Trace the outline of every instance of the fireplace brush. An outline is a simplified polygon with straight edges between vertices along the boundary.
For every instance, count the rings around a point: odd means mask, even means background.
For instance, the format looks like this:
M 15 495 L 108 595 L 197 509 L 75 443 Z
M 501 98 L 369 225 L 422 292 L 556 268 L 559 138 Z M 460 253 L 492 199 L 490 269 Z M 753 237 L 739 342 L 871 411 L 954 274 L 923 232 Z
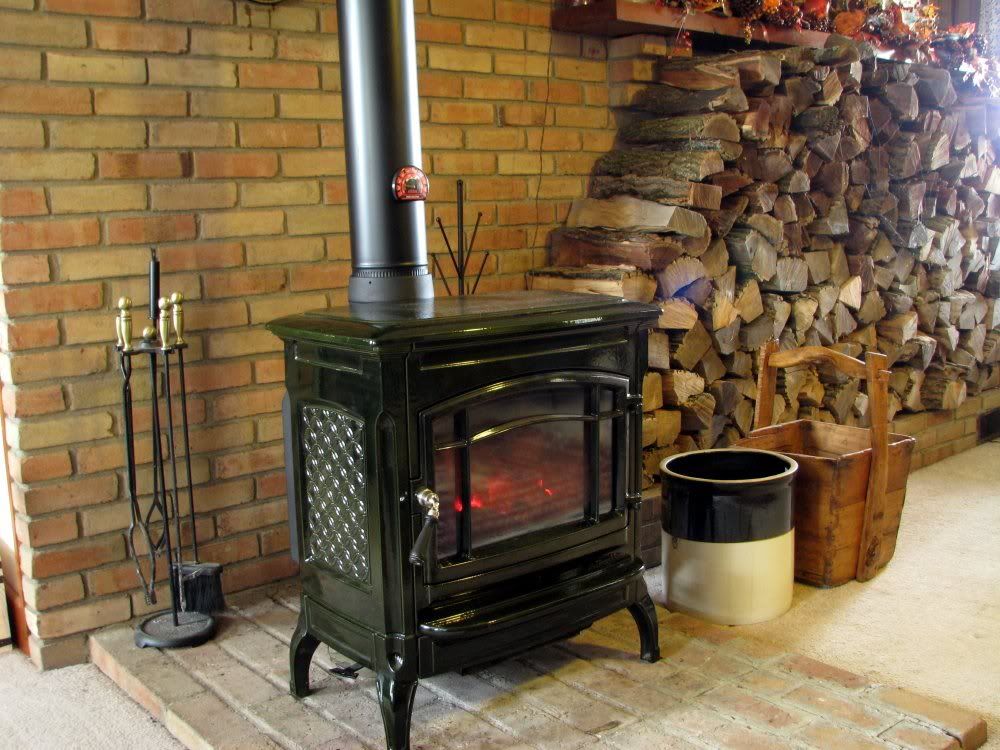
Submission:
M 170 596 L 170 610 L 147 617 L 136 629 L 136 645 L 164 648 L 197 645 L 211 638 L 215 629 L 214 613 L 224 608 L 220 564 L 199 562 L 184 370 L 184 351 L 187 347 L 184 337 L 183 296 L 175 293 L 169 298 L 159 297 L 159 266 L 154 250 L 150 268 L 151 311 L 156 310 L 155 324 L 144 328 L 141 342 L 133 344 L 132 303 L 127 297 L 119 300 L 115 326 L 123 383 L 123 419 L 126 465 L 126 482 L 131 511 L 127 542 L 148 604 L 156 604 L 157 559 L 165 557 Z M 137 491 L 132 387 L 133 360 L 136 355 L 148 357 L 151 395 L 152 467 L 152 498 L 144 512 Z M 176 438 L 173 403 L 175 382 L 178 389 L 181 413 L 180 426 L 185 462 L 191 533 L 191 559 L 185 562 L 180 503 L 181 484 L 178 475 L 178 442 Z M 170 370 L 175 362 L 177 371 L 176 381 Z M 168 491 L 168 475 L 172 485 Z

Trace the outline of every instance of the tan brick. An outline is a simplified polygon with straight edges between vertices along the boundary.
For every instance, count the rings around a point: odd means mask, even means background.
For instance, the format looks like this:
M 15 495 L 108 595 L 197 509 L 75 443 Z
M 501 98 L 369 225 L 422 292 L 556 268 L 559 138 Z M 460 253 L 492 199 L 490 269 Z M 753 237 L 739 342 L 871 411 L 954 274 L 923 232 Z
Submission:
M 23 484 L 67 477 L 74 473 L 68 450 L 60 450 L 51 452 L 27 455 L 12 451 L 8 453 L 12 479 Z
M 520 80 L 507 78 L 465 78 L 464 83 L 464 96 L 473 99 L 483 99 L 496 100 L 500 99 L 515 100 L 522 100 L 525 93 L 524 82 Z
M 60 261 L 60 275 L 63 280 L 76 281 L 140 275 L 148 271 L 149 256 L 147 247 L 115 250 L 107 247 L 97 251 L 67 254 Z M 139 331 L 135 331 L 135 336 L 138 340 Z
M 985 743 L 987 736 L 986 724 L 982 717 L 969 711 L 901 689 L 885 688 L 877 692 L 878 699 L 883 703 L 910 715 L 921 718 L 958 740 L 963 748 L 977 747 Z
M 250 62 L 239 64 L 239 83 L 241 87 L 252 88 L 283 89 L 312 89 L 319 88 L 319 75 L 318 68 L 314 65 L 285 62 Z
M 195 155 L 194 165 L 195 175 L 199 178 L 212 179 L 216 178 L 233 177 L 251 178 L 258 177 L 272 177 L 277 174 L 278 166 L 278 158 L 276 154 L 264 152 L 200 152 Z
M 147 18 L 158 20 L 201 23 L 221 25 L 232 24 L 234 17 L 234 9 L 231 3 L 205 3 L 201 0 L 146 0 Z
M 53 579 L 40 581 L 24 578 L 22 588 L 26 605 L 34 611 L 42 611 L 82 600 L 85 596 L 82 577 L 78 574 Z
M 340 175 L 346 174 L 345 154 L 342 150 L 323 151 L 319 150 L 285 152 L 281 155 L 282 173 L 286 176 L 290 177 Z
M 9 358 L 9 365 L 12 382 L 25 383 L 54 378 L 74 377 L 103 371 L 107 365 L 107 351 L 102 347 L 78 348 L 64 347 L 58 350 L 35 353 L 20 353 Z
M 131 560 L 121 564 L 101 568 L 93 571 L 89 571 L 84 574 L 89 592 L 94 596 L 103 596 L 122 592 L 137 588 L 140 584 L 137 577 L 135 565 Z M 148 567 L 143 563 L 145 573 Z
M 801 676 L 832 683 L 848 689 L 861 689 L 868 686 L 868 682 L 864 677 L 850 672 L 801 655 L 790 655 L 781 661 L 780 666 L 784 669 Z
M 329 204 L 348 204 L 348 188 L 346 179 L 324 180 L 324 195 L 323 202 Z
M 95 48 L 107 50 L 173 53 L 181 53 L 187 51 L 187 30 L 181 27 L 167 24 L 157 24 L 146 22 L 136 23 L 94 20 L 90 23 Z
M 553 81 L 530 81 L 528 98 L 535 101 L 570 104 L 578 104 L 583 102 L 583 96 L 581 84 L 570 82 L 553 80 Z
M 809 742 L 812 746 L 820 748 L 836 748 L 840 750 L 885 750 L 885 745 L 866 735 L 856 731 L 830 723 L 819 721 L 811 724 L 797 733 L 799 737 Z
M 548 76 L 551 64 L 550 59 L 547 55 L 524 53 L 496 53 L 494 57 L 494 72 L 503 75 L 542 77 Z
M 320 128 L 321 144 L 325 147 L 330 147 L 343 146 L 345 143 L 343 122 L 327 122 L 325 123 L 320 123 Z
M 49 124 L 51 148 L 90 149 L 88 148 L 143 148 L 146 144 L 146 129 L 144 123 L 132 121 L 54 121 Z
M 191 31 L 191 40 L 190 45 L 192 54 L 219 57 L 269 58 L 274 56 L 275 48 L 275 39 L 267 34 L 249 31 L 227 30 L 193 27 Z
M 727 714 L 735 716 L 756 725 L 761 725 L 774 729 L 785 729 L 807 722 L 808 715 L 794 709 L 786 709 L 749 693 L 730 686 L 720 686 L 700 696 L 698 701 L 713 707 Z
M 146 82 L 146 61 L 138 58 L 104 55 L 87 55 L 47 52 L 46 59 L 49 80 L 75 82 L 98 82 L 130 84 L 141 84 Z
M 145 88 L 137 89 L 94 89 L 94 111 L 99 115 L 136 116 L 183 116 L 187 114 L 187 94 L 183 91 L 158 90 Z
M 10 119 L 0 118 L 0 138 L 8 148 L 23 148 L 42 147 L 45 143 L 42 122 L 36 119 Z
M 455 174 L 459 175 L 492 174 L 496 172 L 497 166 L 497 158 L 492 154 L 469 152 L 457 152 L 453 153 L 439 153 L 434 156 L 434 174 Z
M 14 188 L 0 189 L 0 216 L 5 218 L 43 215 L 48 213 L 44 190 L 39 187 L 25 187 L 23 188 Z
M 26 610 L 26 616 L 29 626 L 34 634 L 42 638 L 55 638 L 99 628 L 114 623 L 127 621 L 131 616 L 131 605 L 128 596 L 109 599 L 100 599 L 88 603 L 47 612 L 44 618 L 39 618 L 30 610 Z
M 237 200 L 237 185 L 231 182 L 219 183 L 191 183 L 154 185 L 150 188 L 152 209 L 167 211 L 173 210 L 227 208 L 234 206 Z
M 34 515 L 57 512 L 107 502 L 116 498 L 118 490 L 117 478 L 114 474 L 81 478 L 73 478 L 54 485 L 36 486 L 26 489 L 19 486 L 14 487 L 14 503 L 19 512 Z
M 265 329 L 248 330 L 210 334 L 207 347 L 209 358 L 216 359 L 241 356 L 245 355 L 280 351 L 282 345 L 278 338 Z
M 520 0 L 496 0 L 496 21 L 546 27 L 550 24 L 549 8 Z
M 339 62 L 339 47 L 335 38 L 327 37 L 281 35 L 278 40 L 277 56 L 284 59 L 319 62 Z
M 242 563 L 238 565 L 226 566 L 223 570 L 223 585 L 226 592 L 237 591 L 260 585 L 264 583 L 288 578 L 297 574 L 299 568 L 286 553 L 275 556 Z
M 287 522 L 287 504 L 282 500 L 278 500 L 222 512 L 217 515 L 216 524 L 219 536 L 225 536 L 280 523 Z
M 285 278 L 283 269 L 259 269 L 244 271 L 233 271 L 222 273 L 207 274 L 204 279 L 205 293 L 207 297 L 212 298 L 244 296 L 277 292 L 285 288 Z
M 23 222 L 6 222 L 0 225 L 0 248 L 6 252 L 25 250 L 39 250 L 78 247 L 96 244 L 100 238 L 100 231 L 97 219 L 69 219 Z
M 341 96 L 337 94 L 305 93 L 288 93 L 279 95 L 279 104 L 282 118 L 295 119 L 312 119 L 319 120 L 330 119 L 341 120 L 343 116 Z
M 149 84 L 202 87 L 235 87 L 237 83 L 236 64 L 227 61 L 160 57 L 149 58 Z
M 322 264 L 313 264 L 308 266 L 294 267 L 290 270 L 290 282 L 289 287 L 293 292 L 346 287 L 351 273 L 350 263 L 344 262 L 333 262 Z
M 555 106 L 556 125 L 562 127 L 585 128 L 604 128 L 607 124 L 608 113 L 604 108 L 560 106 Z
M 304 237 L 306 238 L 286 238 L 270 240 L 254 240 L 248 241 L 246 247 L 248 265 L 264 265 L 311 262 L 319 260 L 323 257 L 324 249 L 322 238 Z
M 287 551 L 290 547 L 290 540 L 289 529 L 285 526 L 265 531 L 260 534 L 260 540 L 261 554 L 266 556 L 281 552 Z
M 432 122 L 460 124 L 495 124 L 495 114 L 493 105 L 484 103 L 431 102 L 430 118 Z
M 474 47 L 489 47 L 516 50 L 525 49 L 525 35 L 523 30 L 506 26 L 469 24 L 465 28 L 465 44 Z
M 100 177 L 108 179 L 134 179 L 190 177 L 192 173 L 192 164 L 191 155 L 186 152 L 141 152 L 121 153 L 101 153 L 98 160 Z
M 273 235 L 282 233 L 284 228 L 284 213 L 280 210 L 239 210 L 206 214 L 202 218 L 202 236 L 206 238 L 218 238 L 263 235 Z
M 266 118 L 275 116 L 275 98 L 273 94 L 260 92 L 191 92 L 191 115 L 198 117 Z
M 216 242 L 185 245 L 174 245 L 161 258 L 161 272 L 166 273 L 184 271 L 224 268 L 242 265 L 243 253 L 239 243 L 229 242 Z M 190 313 L 192 308 L 185 306 L 185 314 Z M 189 329 L 192 321 L 185 319 Z
M 3 404 L 5 414 L 11 417 L 22 418 L 59 412 L 65 410 L 66 404 L 61 388 L 58 384 L 33 388 L 15 387 L 9 386 L 3 389 Z
M 448 44 L 461 44 L 463 36 L 461 22 L 436 20 L 422 17 L 417 17 L 416 22 L 416 37 L 418 42 L 428 42 Z
M 41 76 L 41 53 L 32 50 L 8 49 L 4 50 L 4 78 L 23 80 L 39 80 Z
M 286 210 L 288 234 L 295 235 L 333 233 L 346 231 L 348 227 L 348 218 L 346 206 L 311 206 L 307 207 L 291 207 Z
M 58 13 L 66 13 L 93 16 L 136 17 L 141 16 L 141 0 L 45 0 L 45 6 L 48 11 Z
M 239 131 L 241 145 L 246 148 L 316 148 L 319 144 L 319 136 L 316 124 L 293 122 L 250 122 L 240 124 Z
M 247 183 L 242 186 L 241 204 L 248 207 L 291 205 L 305 205 L 318 203 L 320 199 L 320 190 L 318 182 L 299 180 L 296 181 Z
M 575 59 L 568 57 L 560 57 L 555 59 L 555 73 L 558 78 L 598 82 L 606 80 L 607 70 L 606 64 L 602 61 L 592 61 Z
M 555 166 L 555 159 L 549 154 L 528 153 L 522 152 L 510 154 L 500 154 L 497 158 L 497 173 L 502 174 L 515 174 L 529 175 L 554 172 Z
M 254 378 L 256 383 L 275 383 L 284 382 L 284 358 L 280 356 L 269 359 L 259 359 L 254 362 Z M 314 307 L 306 309 L 312 309 L 325 307 L 325 295 L 299 295 L 294 299 L 310 301 Z M 258 442 L 267 442 L 268 438 L 263 434 L 258 432 Z M 258 420 L 258 426 L 267 419 Z
M 4 177 L 5 182 L 12 182 L 24 180 L 33 181 L 60 180 L 79 180 L 90 179 L 94 173 L 94 158 L 91 154 L 75 153 L 57 153 L 17 152 L 0 152 L 0 172 Z
M 17 13 L 0 11 L 0 43 L 48 48 L 49 47 L 82 48 L 87 46 L 87 34 L 84 20 L 41 13 Z
M 102 290 L 100 284 L 78 284 L 52 287 L 25 289 L 10 289 L 0 299 L 1 312 L 8 317 L 63 312 L 74 310 L 95 309 L 101 306 L 103 301 Z
M 196 235 L 195 216 L 188 214 L 175 215 L 159 217 L 114 218 L 107 221 L 108 242 L 112 244 L 152 244 L 172 241 L 193 239 Z
M 505 126 L 522 126 L 526 125 L 535 126 L 549 125 L 554 124 L 554 109 L 541 104 L 509 104 L 501 106 L 501 120 Z
M 466 47 L 433 46 L 428 48 L 428 66 L 433 69 L 490 73 L 493 69 L 493 61 L 491 52 L 472 50 Z
M 138 211 L 146 208 L 146 189 L 144 185 L 128 184 L 94 184 L 96 185 L 55 187 L 49 188 L 53 214 L 110 212 L 119 211 Z
M 131 519 L 130 506 L 128 502 L 116 502 L 112 503 L 105 503 L 94 508 L 80 510 L 80 522 L 83 535 L 89 537 L 111 532 L 125 530 L 129 526 Z
M 492 3 L 469 3 L 464 0 L 430 0 L 431 13 L 436 16 L 454 17 L 481 20 L 493 20 L 493 10 Z
M 325 295 L 319 294 L 317 295 L 297 295 L 290 297 L 270 297 L 254 299 L 249 302 L 251 323 L 256 324 L 267 323 L 283 316 L 326 308 L 327 302 Z M 256 382 L 272 382 L 270 381 L 261 381 L 256 368 L 255 377 Z M 260 362 L 256 362 L 255 368 L 259 366 Z
M 198 120 L 196 121 L 175 121 L 155 122 L 150 125 L 150 145 L 156 147 L 232 147 L 236 145 L 236 128 L 232 122 L 213 122 Z
M 19 541 L 36 548 L 67 542 L 77 538 L 79 534 L 75 512 L 69 512 L 39 518 L 31 519 L 21 516 L 16 519 L 17 537 Z
M 189 367 L 187 371 L 190 394 L 224 389 L 236 388 L 247 385 L 252 382 L 252 371 L 249 363 L 244 361 L 238 362 L 216 363 L 203 364 Z
M 257 423 L 257 436 L 258 442 L 264 443 L 283 439 L 283 427 L 281 423 L 281 419 L 279 415 L 259 417 Z M 268 382 L 284 382 L 284 372 L 283 367 L 280 373 L 269 375 L 272 379 Z M 266 363 L 269 360 L 262 360 L 256 364 L 258 369 L 262 362 Z
M 878 712 L 850 699 L 837 694 L 827 689 L 805 684 L 788 694 L 787 699 L 813 712 L 863 731 L 872 732 L 883 731 L 897 722 L 899 716 L 883 712 Z
M 93 443 L 78 448 L 76 452 L 76 461 L 78 474 L 90 474 L 122 468 L 124 464 L 124 453 L 119 440 L 95 444 Z M 152 440 L 148 437 L 136 437 L 134 444 L 136 464 L 140 466 L 152 462 Z
M 44 255 L 23 255 L 13 256 L 7 255 L 0 258 L 0 283 L 7 285 L 13 285 L 44 282 L 51 280 L 51 272 L 48 257 Z
M 959 750 L 961 746 L 956 739 L 942 732 L 934 731 L 910 721 L 902 721 L 879 736 L 884 739 L 912 750 Z

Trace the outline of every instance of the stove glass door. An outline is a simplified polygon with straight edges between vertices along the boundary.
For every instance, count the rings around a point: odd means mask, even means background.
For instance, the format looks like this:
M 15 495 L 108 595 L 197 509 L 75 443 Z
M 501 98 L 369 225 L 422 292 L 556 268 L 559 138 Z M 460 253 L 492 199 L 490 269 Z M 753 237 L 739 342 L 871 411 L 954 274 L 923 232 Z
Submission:
M 624 499 L 624 455 L 627 379 L 590 373 L 562 373 L 504 383 L 438 407 L 429 417 L 432 484 L 441 501 L 436 547 L 438 564 L 449 565 L 497 553 L 513 545 L 526 544 L 552 534 L 593 526 L 621 512 Z

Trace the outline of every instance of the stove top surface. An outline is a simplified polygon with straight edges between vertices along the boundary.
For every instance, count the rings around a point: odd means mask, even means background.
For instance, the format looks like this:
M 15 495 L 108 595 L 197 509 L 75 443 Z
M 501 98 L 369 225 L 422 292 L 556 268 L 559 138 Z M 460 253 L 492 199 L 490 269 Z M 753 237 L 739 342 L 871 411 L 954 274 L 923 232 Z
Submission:
M 267 328 L 284 339 L 305 339 L 333 343 L 338 339 L 384 343 L 453 336 L 567 328 L 636 319 L 653 320 L 661 314 L 658 306 L 601 295 L 550 291 L 522 291 L 461 297 L 444 297 L 418 301 L 358 304 L 286 317 L 273 321 Z

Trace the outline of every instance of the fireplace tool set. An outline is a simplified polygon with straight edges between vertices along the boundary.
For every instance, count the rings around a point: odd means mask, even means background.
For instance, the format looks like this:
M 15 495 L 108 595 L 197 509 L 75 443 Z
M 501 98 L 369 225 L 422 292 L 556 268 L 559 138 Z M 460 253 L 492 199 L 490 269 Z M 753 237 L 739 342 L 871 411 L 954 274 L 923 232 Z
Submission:
M 159 262 L 153 249 L 150 266 L 150 324 L 142 330 L 140 341 L 134 343 L 132 301 L 125 296 L 118 301 L 118 313 L 115 319 L 116 343 L 123 383 L 122 388 L 127 490 L 132 514 L 126 541 L 148 604 L 157 604 L 158 561 L 165 558 L 171 609 L 147 617 L 136 629 L 135 642 L 140 647 L 172 648 L 199 645 L 214 636 L 216 622 L 212 614 L 224 608 L 221 580 L 221 564 L 199 562 L 191 463 L 184 365 L 184 352 L 188 345 L 184 338 L 183 296 L 179 293 L 159 297 Z M 132 380 L 135 358 L 148 357 L 152 442 L 152 497 L 139 499 L 137 479 Z M 186 561 L 180 503 L 181 488 L 178 471 L 178 442 L 175 438 L 174 387 L 179 390 L 180 426 L 186 475 L 191 543 Z

